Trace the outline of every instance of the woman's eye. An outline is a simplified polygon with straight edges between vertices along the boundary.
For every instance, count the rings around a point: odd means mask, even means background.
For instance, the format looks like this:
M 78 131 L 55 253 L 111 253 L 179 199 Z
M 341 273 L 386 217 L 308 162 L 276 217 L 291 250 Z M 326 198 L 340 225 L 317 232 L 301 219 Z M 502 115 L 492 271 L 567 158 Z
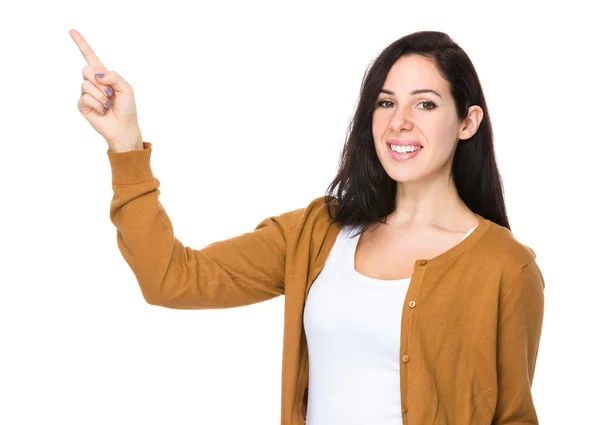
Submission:
M 430 101 L 423 101 L 419 103 L 419 105 L 423 104 L 427 104 L 431 105 L 430 107 L 426 107 L 425 110 L 431 110 L 436 108 L 437 106 L 436 104 Z
M 383 100 L 377 103 L 378 106 L 384 107 L 384 109 L 386 109 L 388 108 L 383 105 L 385 104 L 389 104 L 393 103 L 391 101 Z

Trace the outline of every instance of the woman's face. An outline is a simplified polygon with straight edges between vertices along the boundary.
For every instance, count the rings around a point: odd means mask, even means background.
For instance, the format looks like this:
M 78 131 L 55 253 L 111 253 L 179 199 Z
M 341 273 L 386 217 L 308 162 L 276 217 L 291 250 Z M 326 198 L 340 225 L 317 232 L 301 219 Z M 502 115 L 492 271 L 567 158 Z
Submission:
M 420 55 L 401 56 L 390 69 L 377 100 L 372 122 L 372 129 L 376 152 L 382 165 L 389 176 L 398 182 L 408 182 L 450 175 L 451 162 L 462 128 L 457 116 L 454 102 L 451 96 L 449 84 L 441 75 L 432 61 Z M 389 144 L 390 139 L 417 141 L 422 147 L 414 157 L 404 160 L 393 159 Z M 431 92 L 410 93 L 422 89 L 435 91 Z M 408 154 L 400 154 L 404 158 Z

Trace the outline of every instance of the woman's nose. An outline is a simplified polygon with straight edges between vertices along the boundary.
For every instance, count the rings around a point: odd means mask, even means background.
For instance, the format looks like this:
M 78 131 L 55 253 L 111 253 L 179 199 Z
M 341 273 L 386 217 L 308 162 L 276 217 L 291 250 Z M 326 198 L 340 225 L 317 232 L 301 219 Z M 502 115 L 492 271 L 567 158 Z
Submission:
M 398 132 L 402 129 L 407 128 L 405 129 L 410 129 L 412 125 L 412 120 L 409 112 L 399 107 L 396 112 L 392 117 L 390 121 L 390 127 L 393 131 Z

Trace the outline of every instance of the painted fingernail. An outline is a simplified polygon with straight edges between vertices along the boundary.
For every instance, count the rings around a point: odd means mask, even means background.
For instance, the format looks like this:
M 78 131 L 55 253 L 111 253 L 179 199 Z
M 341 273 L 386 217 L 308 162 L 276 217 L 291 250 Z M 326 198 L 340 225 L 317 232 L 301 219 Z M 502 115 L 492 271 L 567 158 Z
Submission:
M 103 73 L 99 73 L 94 75 L 98 78 L 104 78 L 104 74 Z
M 106 114 L 108 110 L 109 109 L 105 108 L 104 107 L 103 114 Z
M 109 87 L 105 89 L 106 94 L 110 97 L 111 96 L 115 93 L 113 92 L 112 88 Z
M 106 104 L 106 108 L 110 108 L 112 105 L 112 103 L 109 99 Z

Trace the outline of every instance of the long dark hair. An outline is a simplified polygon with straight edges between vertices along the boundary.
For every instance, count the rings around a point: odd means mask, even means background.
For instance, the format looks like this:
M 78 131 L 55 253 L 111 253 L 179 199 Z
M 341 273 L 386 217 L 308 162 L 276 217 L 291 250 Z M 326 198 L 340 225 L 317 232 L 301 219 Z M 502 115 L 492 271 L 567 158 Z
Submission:
M 395 208 L 397 182 L 388 175 L 377 157 L 372 131 L 372 118 L 378 96 L 392 65 L 403 55 L 418 54 L 433 60 L 443 78 L 448 81 L 459 119 L 464 120 L 468 114 L 468 107 L 478 105 L 482 108 L 484 115 L 477 132 L 469 139 L 459 141 L 454 154 L 451 170 L 451 174 L 459 195 L 470 210 L 510 230 L 504 199 L 501 177 L 496 164 L 492 127 L 482 88 L 477 74 L 469 57 L 446 33 L 435 31 L 420 31 L 402 37 L 384 49 L 370 65 L 363 77 L 359 99 L 354 116 L 348 127 L 346 140 L 340 160 L 337 174 L 327 189 L 325 199 L 330 218 L 343 225 L 360 226 L 360 234 L 373 222 L 385 223 L 387 215 L 391 214 Z

